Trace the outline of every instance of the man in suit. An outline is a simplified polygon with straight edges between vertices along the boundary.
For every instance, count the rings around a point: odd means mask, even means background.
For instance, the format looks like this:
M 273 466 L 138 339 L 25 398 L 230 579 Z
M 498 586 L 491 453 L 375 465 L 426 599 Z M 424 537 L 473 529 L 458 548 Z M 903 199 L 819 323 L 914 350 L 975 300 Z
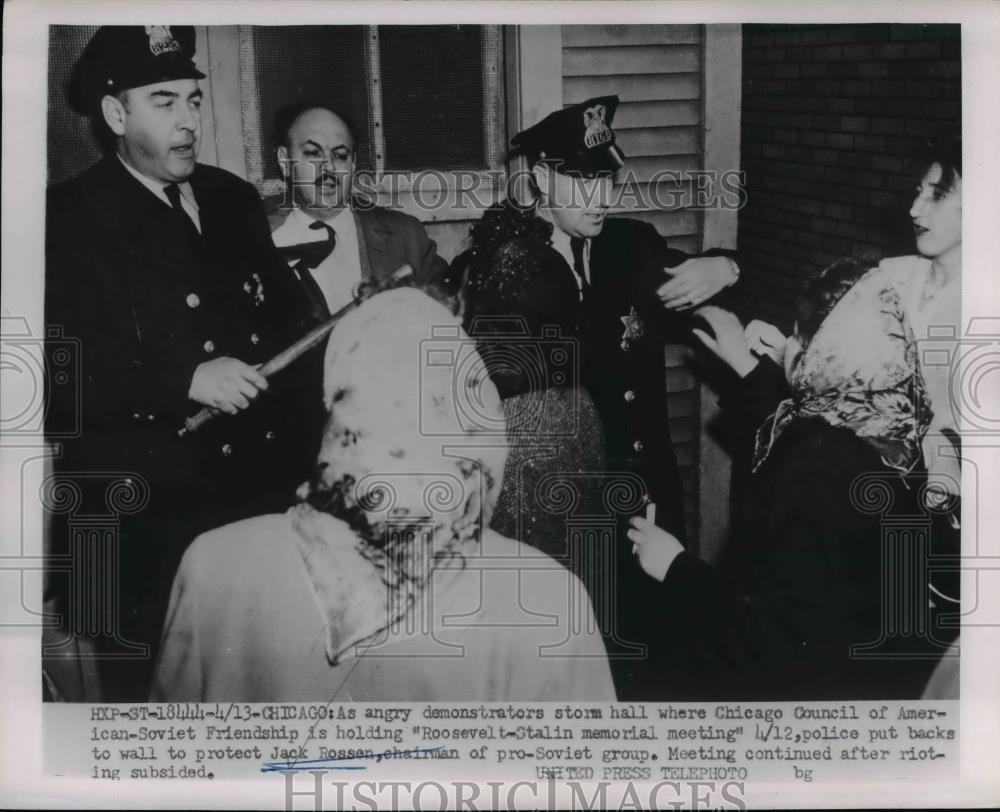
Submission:
M 111 616 L 101 619 L 106 699 L 143 698 L 173 576 L 184 548 L 194 536 L 214 526 L 292 502 L 295 484 L 306 477 L 306 460 L 293 407 L 280 394 L 281 381 L 266 381 L 255 368 L 292 338 L 293 295 L 272 242 L 255 188 L 225 171 L 197 163 L 201 131 L 201 72 L 193 65 L 194 31 L 190 27 L 111 26 L 98 29 L 76 66 L 69 87 L 70 104 L 92 120 L 108 150 L 104 158 L 81 175 L 49 190 L 46 230 L 46 321 L 79 342 L 81 357 L 75 387 L 79 401 L 55 400 L 51 416 L 78 409 L 79 436 L 65 445 L 57 471 L 83 488 L 84 512 L 108 513 L 102 479 L 116 480 L 132 496 L 120 510 L 118 597 L 119 624 Z M 177 431 L 186 418 L 206 405 L 227 413 L 196 434 L 180 438 Z M 95 590 L 81 595 L 89 603 L 104 599 Z M 79 598 L 80 583 L 68 587 Z
M 300 320 L 296 328 L 302 333 L 324 321 L 354 298 L 359 285 L 380 283 L 405 264 L 412 266 L 414 282 L 436 289 L 443 299 L 452 298 L 456 291 L 449 279 L 449 268 L 417 219 L 404 213 L 378 207 L 354 194 L 358 133 L 349 120 L 328 106 L 300 101 L 278 111 L 272 135 L 280 171 L 287 182 L 285 194 L 265 200 L 273 240 L 288 267 L 287 278 L 298 291 Z M 308 416 L 303 423 L 308 447 L 317 447 L 325 420 L 321 396 L 323 345 L 302 359 L 299 377 L 307 392 Z
M 274 133 L 278 163 L 287 184 L 286 195 L 267 201 L 273 240 L 286 259 L 316 321 L 327 317 L 352 299 L 359 282 L 383 281 L 403 264 L 411 264 L 416 282 L 441 286 L 447 283 L 448 264 L 437 255 L 435 242 L 429 238 L 418 220 L 401 212 L 383 209 L 355 196 L 354 183 L 358 137 L 351 123 L 328 106 L 301 103 L 281 109 L 276 118 Z
M 735 284 L 740 270 L 732 258 L 714 250 L 696 258 L 669 247 L 651 224 L 628 218 L 609 218 L 614 174 L 626 161 L 611 127 L 619 97 L 599 97 L 558 110 L 513 138 L 512 144 L 530 163 L 530 210 L 552 226 L 551 242 L 576 273 L 582 304 L 581 333 L 582 379 L 600 415 L 606 446 L 610 488 L 616 479 L 631 492 L 640 481 L 640 501 L 656 503 L 656 523 L 680 538 L 685 538 L 682 486 L 669 432 L 664 343 L 689 330 L 691 310 Z M 618 598 L 627 586 L 632 598 L 618 607 L 626 615 L 620 628 L 632 640 L 649 638 L 653 628 L 644 616 L 644 601 L 634 596 L 645 582 L 630 554 L 631 545 L 625 540 L 626 524 L 618 522 Z M 619 660 L 616 676 L 622 697 L 635 696 L 628 671 Z M 608 640 L 609 650 L 614 656 L 616 641 Z M 637 616 L 629 618 L 627 612 L 638 608 Z

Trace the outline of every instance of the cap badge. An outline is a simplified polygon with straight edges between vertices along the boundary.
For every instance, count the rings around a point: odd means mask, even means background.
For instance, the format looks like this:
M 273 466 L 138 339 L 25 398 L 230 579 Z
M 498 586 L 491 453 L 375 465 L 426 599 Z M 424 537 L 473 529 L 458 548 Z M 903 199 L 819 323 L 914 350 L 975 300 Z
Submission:
M 611 141 L 612 135 L 605 122 L 606 107 L 600 104 L 585 109 L 583 114 L 586 130 L 584 138 L 585 145 L 589 149 Z
M 180 52 L 181 49 L 178 43 L 171 34 L 169 26 L 145 26 L 145 31 L 149 39 L 149 49 L 154 56 L 158 56 L 165 53 L 176 52 Z

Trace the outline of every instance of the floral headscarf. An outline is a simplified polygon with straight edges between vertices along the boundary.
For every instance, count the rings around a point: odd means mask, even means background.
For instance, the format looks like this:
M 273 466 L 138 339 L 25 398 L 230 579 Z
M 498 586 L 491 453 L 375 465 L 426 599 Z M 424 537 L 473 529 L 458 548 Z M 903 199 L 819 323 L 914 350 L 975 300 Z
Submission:
M 832 426 L 847 428 L 878 451 L 886 466 L 907 473 L 921 459 L 921 442 L 930 418 L 930 410 L 918 364 L 916 341 L 905 314 L 900 289 L 883 275 L 869 271 L 841 298 L 823 321 L 793 369 L 789 382 L 793 395 L 781 403 L 775 413 L 758 431 L 753 468 L 758 470 L 787 426 L 796 418 L 819 417 Z
M 473 346 L 450 310 L 416 289 L 400 288 L 377 294 L 343 318 L 331 334 L 325 359 L 324 396 L 330 415 L 318 457 L 316 478 L 299 493 L 308 502 L 293 509 L 293 520 L 305 566 L 327 628 L 327 658 L 334 664 L 348 648 L 388 627 L 411 609 L 437 567 L 455 559 L 460 563 L 487 525 L 499 492 L 507 452 L 501 402 Z

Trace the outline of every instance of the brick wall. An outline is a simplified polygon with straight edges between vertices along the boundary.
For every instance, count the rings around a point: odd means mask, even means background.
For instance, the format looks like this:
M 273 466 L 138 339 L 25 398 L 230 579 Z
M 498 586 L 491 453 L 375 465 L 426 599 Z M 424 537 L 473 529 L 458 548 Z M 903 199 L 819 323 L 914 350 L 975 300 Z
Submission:
M 742 138 L 741 149 L 748 201 L 739 218 L 739 247 L 755 293 L 753 312 L 788 330 L 794 299 L 805 281 L 839 256 L 867 252 L 890 256 L 914 251 L 908 213 L 915 183 L 909 164 L 925 138 L 957 128 L 961 117 L 960 25 L 744 25 Z

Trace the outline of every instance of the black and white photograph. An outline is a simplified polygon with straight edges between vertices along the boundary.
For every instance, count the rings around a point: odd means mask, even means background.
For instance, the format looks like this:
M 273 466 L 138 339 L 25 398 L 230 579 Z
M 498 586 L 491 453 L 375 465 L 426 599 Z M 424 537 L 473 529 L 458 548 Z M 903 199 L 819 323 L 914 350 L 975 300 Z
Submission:
M 815 805 L 983 805 L 1000 799 L 985 753 L 995 752 L 998 712 L 995 502 L 1000 391 L 996 221 L 999 13 L 990 3 L 781 4 L 725 3 L 41 3 L 11 2 L 4 37 L 3 330 L 4 650 L 19 700 L 0 712 L 3 746 L 46 776 L 85 782 L 85 803 L 353 808 L 516 808 L 632 797 L 629 808 Z M 41 779 L 11 793 L 11 804 L 75 803 Z M 384 775 L 405 783 L 406 800 L 377 794 Z M 17 714 L 29 714 L 31 746 L 16 744 Z M 903 796 L 858 791 L 892 781 Z

